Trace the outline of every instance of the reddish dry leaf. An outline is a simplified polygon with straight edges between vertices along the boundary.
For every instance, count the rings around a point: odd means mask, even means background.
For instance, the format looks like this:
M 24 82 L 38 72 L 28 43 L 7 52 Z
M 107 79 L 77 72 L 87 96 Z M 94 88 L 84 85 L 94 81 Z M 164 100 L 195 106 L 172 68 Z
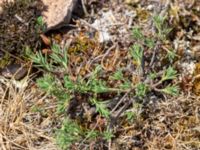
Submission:
M 40 34 L 40 36 L 43 42 L 46 46 L 50 46 L 51 45 L 51 41 L 46 35 L 42 34 Z
M 45 54 L 51 54 L 52 52 L 52 50 L 48 49 L 42 49 L 42 53 Z

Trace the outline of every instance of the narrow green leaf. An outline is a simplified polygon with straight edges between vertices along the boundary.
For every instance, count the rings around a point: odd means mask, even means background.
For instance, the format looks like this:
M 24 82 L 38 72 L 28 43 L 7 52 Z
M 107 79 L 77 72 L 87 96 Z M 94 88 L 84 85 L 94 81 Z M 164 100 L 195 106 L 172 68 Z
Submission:
M 138 83 L 140 84 L 137 84 L 135 91 L 136 92 L 136 96 L 140 97 L 141 98 L 145 96 L 148 90 L 148 86 L 147 85 L 143 83 Z
M 144 37 L 142 33 L 140 28 L 138 27 L 134 27 L 132 30 L 133 37 L 136 39 L 140 40 L 144 39 Z
M 91 98 L 93 99 L 90 99 L 91 103 L 95 105 L 96 109 L 97 112 L 104 117 L 109 118 L 110 112 L 107 108 L 105 104 L 102 102 L 97 101 L 95 98 Z
M 142 45 L 136 44 L 135 44 L 131 47 L 130 52 L 130 53 L 134 60 L 137 62 L 138 66 L 141 66 L 143 55 L 143 50 L 141 46 Z
M 123 75 L 122 70 L 119 70 L 115 72 L 111 77 L 111 79 L 116 80 L 123 80 Z
M 162 81 L 175 79 L 177 75 L 177 71 L 175 70 L 170 66 L 165 72 L 163 75 L 161 81 L 162 79 Z
M 177 96 L 179 94 L 179 90 L 178 86 L 168 86 L 163 89 L 161 91 L 165 93 L 173 96 Z

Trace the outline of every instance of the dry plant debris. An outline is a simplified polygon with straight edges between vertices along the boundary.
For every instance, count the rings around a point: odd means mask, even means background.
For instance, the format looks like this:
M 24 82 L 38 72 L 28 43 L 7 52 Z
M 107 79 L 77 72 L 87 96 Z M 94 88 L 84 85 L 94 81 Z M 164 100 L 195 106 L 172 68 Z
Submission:
M 11 150 L 18 149 L 22 150 L 39 149 L 46 149 L 57 150 L 56 145 L 54 139 L 49 135 L 53 135 L 53 131 L 56 126 L 54 123 L 56 117 L 54 113 L 55 109 L 55 104 L 54 100 L 38 90 L 34 84 L 31 80 L 27 78 L 20 82 L 17 87 L 17 83 L 11 80 L 1 77 L 0 86 L 0 98 L 1 102 L 0 107 L 0 146 L 2 150 Z
M 183 150 L 188 149 L 195 150 L 200 147 L 200 135 L 199 128 L 200 120 L 199 116 L 200 100 L 198 96 L 192 95 L 180 95 L 177 99 L 171 98 L 166 101 L 160 102 L 156 104 L 150 104 L 145 107 L 145 111 L 141 113 L 141 117 L 136 120 L 134 124 L 130 124 L 129 126 L 123 127 L 123 126 L 119 129 L 120 135 L 115 142 L 120 147 L 124 149 L 128 149 L 132 147 L 143 149 L 157 150 L 162 149 L 179 149 Z
M 200 149 L 200 136 L 199 127 L 200 121 L 199 74 L 200 6 L 199 0 L 187 1 L 172 1 L 120 0 L 99 1 L 95 0 L 82 0 L 85 16 L 84 20 L 72 15 L 72 24 L 59 30 L 53 32 L 38 34 L 43 43 L 41 49 L 27 48 L 27 53 L 33 63 L 34 67 L 38 69 L 37 77 L 19 81 L 5 79 L 1 79 L 1 113 L 2 119 L 0 129 L 2 149 L 58 149 L 57 144 L 64 149 L 83 149 L 116 150 L 121 149 L 156 150 L 165 149 L 196 150 Z M 37 20 L 42 30 L 44 25 L 41 16 Z M 20 85 L 21 81 L 27 84 Z M 41 89 L 47 92 L 42 93 Z

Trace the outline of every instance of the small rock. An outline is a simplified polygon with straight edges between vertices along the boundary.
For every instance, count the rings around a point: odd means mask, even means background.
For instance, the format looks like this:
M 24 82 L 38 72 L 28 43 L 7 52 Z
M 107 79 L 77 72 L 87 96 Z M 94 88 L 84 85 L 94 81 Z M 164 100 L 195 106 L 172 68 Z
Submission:
M 92 25 L 96 30 L 97 28 L 98 34 L 99 42 L 102 43 L 112 40 L 110 39 L 112 38 L 109 32 L 109 28 L 113 26 L 115 23 L 116 25 L 116 20 L 114 16 L 112 11 L 111 10 L 107 12 L 105 12 L 103 13 L 101 18 L 100 19 L 96 19 Z
M 195 70 L 195 64 L 192 60 L 191 62 L 183 62 L 180 64 L 182 71 L 183 76 L 186 76 L 193 75 L 193 74 Z
M 0 15 L 3 11 L 3 6 L 5 2 L 8 3 L 14 2 L 14 0 L 0 0 Z
M 43 3 L 45 8 L 43 12 L 42 13 L 43 18 L 45 23 L 46 23 L 47 30 L 53 29 L 54 28 L 58 28 L 62 26 L 64 24 L 69 22 L 71 18 L 72 12 L 77 3 L 77 0 L 46 0 L 42 0 Z
M 45 9 L 42 11 L 42 15 L 45 23 L 46 23 L 47 30 L 49 30 L 53 28 L 58 28 L 62 26 L 64 24 L 69 22 L 71 18 L 72 12 L 77 3 L 77 0 L 45 0 L 41 0 L 43 4 Z M 16 1 L 14 0 L 0 0 L 0 14 L 3 12 L 3 8 L 2 7 L 4 2 L 9 2 L 7 3 L 14 2 Z
M 9 65 L 3 69 L 2 69 L 0 73 L 2 73 L 0 74 L 7 78 L 11 78 L 14 77 L 14 79 L 19 80 L 26 76 L 27 72 L 28 74 L 28 69 L 20 64 L 13 64 Z

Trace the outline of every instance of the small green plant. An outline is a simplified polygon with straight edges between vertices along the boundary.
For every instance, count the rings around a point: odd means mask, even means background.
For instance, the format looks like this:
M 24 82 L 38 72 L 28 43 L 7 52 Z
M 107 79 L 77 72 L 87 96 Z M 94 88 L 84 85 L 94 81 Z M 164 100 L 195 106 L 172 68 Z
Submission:
M 179 93 L 179 87 L 174 85 L 170 86 L 170 85 L 161 90 L 163 92 L 167 94 L 174 95 L 172 96 L 177 96 Z
M 49 74 L 45 74 L 47 75 L 43 75 L 45 76 L 38 79 L 37 80 L 37 84 L 41 89 L 45 91 L 49 94 L 56 97 L 58 99 L 58 103 L 57 112 L 60 113 L 64 112 L 67 107 L 69 102 L 71 98 L 71 97 L 68 91 L 64 88 L 64 86 L 63 88 L 61 82 L 59 85 L 59 81 L 55 79 L 56 78 Z
M 152 73 L 148 73 L 150 74 L 148 75 L 151 80 L 153 80 L 157 77 L 157 73 L 153 72 Z
M 133 36 L 135 39 L 135 43 L 130 48 L 128 57 L 133 62 L 131 67 L 136 70 L 135 74 L 133 72 L 132 76 L 121 68 L 114 72 L 110 76 L 105 78 L 104 76 L 106 72 L 100 65 L 93 65 L 94 69 L 87 76 L 83 77 L 77 74 L 76 78 L 72 78 L 70 70 L 68 67 L 70 64 L 68 60 L 69 55 L 67 49 L 61 47 L 55 44 L 51 48 L 51 53 L 47 54 L 44 54 L 40 51 L 35 54 L 29 51 L 28 55 L 32 60 L 35 66 L 45 69 L 49 72 L 37 80 L 37 85 L 49 94 L 57 98 L 57 109 L 58 113 L 64 113 L 68 106 L 70 100 L 76 98 L 76 94 L 83 96 L 87 95 L 87 103 L 95 108 L 98 115 L 106 119 L 109 123 L 111 116 L 111 109 L 106 100 L 101 97 L 106 96 L 119 95 L 117 96 L 125 95 L 132 96 L 141 99 L 145 98 L 151 92 L 159 92 L 163 94 L 168 94 L 174 96 L 178 95 L 180 89 L 171 81 L 177 79 L 177 71 L 168 65 L 166 70 L 162 70 L 151 68 L 147 71 L 139 75 L 137 71 L 143 70 L 148 66 L 148 62 L 145 64 L 144 54 L 149 54 L 153 50 L 157 48 L 157 41 L 162 42 L 170 31 L 170 29 L 166 27 L 165 22 L 166 17 L 156 16 L 153 19 L 156 30 L 156 34 L 152 33 L 150 37 L 143 34 L 141 28 L 135 26 L 132 30 Z M 70 145 L 84 138 L 83 143 L 88 139 L 97 138 L 95 137 L 100 136 L 107 140 L 111 140 L 114 136 L 113 131 L 107 128 L 101 132 L 97 132 L 95 130 L 87 130 L 82 131 L 78 124 L 67 118 L 63 123 L 62 127 L 59 131 L 58 129 L 57 140 L 61 148 L 65 149 L 69 149 Z M 131 122 L 137 117 L 133 107 L 131 110 L 126 112 L 127 120 Z M 173 60 L 175 55 L 172 51 L 168 51 L 169 62 Z M 116 109 L 123 105 L 124 101 L 123 99 L 116 105 Z M 40 18 L 38 18 L 38 24 L 43 25 Z M 136 74 L 137 80 L 130 79 Z M 112 86 L 111 85 L 116 82 L 113 88 Z M 159 73 L 155 72 L 159 70 Z M 107 81 L 112 81 L 111 83 Z
M 137 103 L 133 103 L 133 105 L 131 109 L 127 110 L 124 114 L 125 115 L 128 122 L 128 123 L 132 124 L 137 118 L 139 115 L 141 107 L 141 104 Z
M 37 23 L 37 25 L 41 26 L 45 25 L 44 24 L 42 16 L 39 16 L 36 21 Z
M 68 118 L 66 118 L 63 122 L 61 129 L 60 128 L 57 132 L 56 139 L 57 143 L 61 148 L 65 150 L 70 148 L 71 144 L 72 144 L 81 140 L 81 139 L 83 132 L 79 126 L 76 122 L 72 121 Z
M 143 83 L 138 83 L 140 84 L 137 84 L 135 91 L 136 92 L 136 96 L 140 98 L 144 97 L 146 94 L 148 90 L 148 86 L 147 85 Z
M 126 114 L 127 121 L 130 123 L 134 123 L 132 122 L 134 121 L 136 117 L 136 113 L 135 113 L 131 111 L 128 111 L 124 114 Z
M 171 64 L 177 56 L 174 51 L 175 50 L 167 50 L 167 57 L 169 60 Z
M 153 21 L 154 25 L 157 30 L 157 33 L 156 34 L 159 39 L 164 40 L 165 40 L 167 35 L 171 32 L 171 28 L 168 28 L 166 24 L 165 23 L 167 17 L 165 15 L 164 17 L 160 15 L 157 15 L 153 16 Z
M 85 136 L 89 139 L 93 140 L 97 138 L 100 134 L 98 131 L 90 130 L 86 132 L 87 136 Z
M 120 85 L 119 86 L 120 89 L 125 90 L 132 89 L 132 84 L 130 80 L 125 78 L 123 74 L 121 69 L 118 70 L 111 76 L 110 77 L 111 80 L 121 81 L 120 80 L 122 81 Z
M 95 105 L 97 113 L 98 111 L 100 115 L 106 118 L 109 118 L 110 114 L 110 112 L 106 107 L 106 105 L 102 102 L 97 101 L 95 98 L 94 98 L 90 99 L 90 100 L 93 105 Z
M 84 81 L 86 80 L 79 79 L 75 82 L 71 81 L 68 76 L 65 76 L 64 78 L 65 84 L 64 82 L 65 88 L 66 88 L 71 91 L 77 91 L 81 93 L 86 93 L 90 92 L 95 93 L 102 93 L 107 92 L 112 89 L 110 89 L 107 87 L 105 82 L 101 80 L 94 79 L 94 80 L 89 79 L 89 81 Z
M 177 71 L 176 71 L 171 67 L 169 67 L 164 73 L 161 80 L 162 80 L 162 81 L 175 79 L 177 75 Z
M 145 41 L 144 42 L 147 47 L 151 49 L 155 47 L 155 40 L 151 38 L 147 38 L 149 37 L 145 38 Z
M 59 64 L 64 68 L 66 69 L 68 64 L 67 52 L 68 51 L 64 48 L 62 51 L 59 45 L 55 44 L 51 47 L 52 53 L 51 52 L 50 56 L 53 61 L 53 63 L 58 64 Z
M 142 40 L 144 39 L 144 35 L 142 33 L 141 29 L 138 27 L 134 27 L 132 30 L 132 34 L 135 39 Z
M 166 23 L 166 17 L 160 16 L 161 15 L 157 15 L 153 17 L 153 23 L 156 29 L 156 30 L 155 34 L 151 34 L 154 36 L 150 37 L 143 35 L 142 31 L 140 28 L 136 27 L 133 28 L 132 33 L 136 41 L 136 43 L 132 45 L 130 49 L 130 53 L 133 59 L 135 64 L 141 68 L 142 67 L 143 55 L 146 46 L 149 50 L 153 50 L 156 46 L 157 43 L 154 41 L 158 41 L 163 42 L 166 38 L 171 29 L 167 27 Z M 168 67 L 164 72 L 161 78 L 158 81 L 158 77 L 156 72 L 148 74 L 147 76 L 151 81 L 153 83 L 155 79 L 157 83 L 153 84 L 153 85 L 141 82 L 136 85 L 135 89 L 135 93 L 137 97 L 141 98 L 145 96 L 149 91 L 154 90 L 168 94 L 173 95 L 177 95 L 179 92 L 178 87 L 175 85 L 168 85 L 162 89 L 158 89 L 158 88 L 164 81 L 176 79 L 177 75 L 177 71 L 172 68 L 173 67 Z M 169 60 L 171 63 L 176 55 L 173 51 L 167 50 L 167 56 Z
M 112 130 L 108 129 L 107 130 L 103 132 L 103 136 L 105 140 L 109 141 L 110 140 L 114 137 Z
M 66 70 L 67 68 L 68 62 L 67 55 L 67 51 L 64 47 L 64 49 L 61 49 L 59 45 L 55 44 L 51 46 L 52 53 L 50 54 L 43 54 L 41 53 L 43 52 L 39 51 L 35 54 L 34 54 L 28 49 L 26 49 L 26 55 L 30 57 L 33 62 L 34 62 L 35 66 L 44 68 L 45 69 L 48 71 L 52 72 L 58 70 Z
M 39 32 L 37 33 L 41 32 L 44 32 L 46 28 L 45 25 L 44 20 L 43 22 L 43 18 L 44 17 L 40 16 L 36 19 L 36 30 Z
M 131 47 L 130 51 L 131 55 L 135 61 L 138 67 L 139 66 L 140 67 L 142 63 L 143 53 L 143 49 L 139 44 L 135 44 Z
M 43 90 L 49 93 L 52 93 L 56 88 L 56 83 L 55 79 L 52 75 L 48 74 L 45 74 L 44 77 L 38 79 L 37 81 L 37 85 Z
M 112 80 L 123 80 L 123 75 L 122 70 L 117 70 L 111 77 Z
M 43 56 L 42 52 L 40 50 L 37 54 L 30 56 L 33 61 L 36 65 L 38 67 L 42 67 L 49 71 L 52 71 L 53 69 L 53 68 L 52 64 L 48 63 L 48 57 L 47 59 L 48 56 L 47 55 Z

